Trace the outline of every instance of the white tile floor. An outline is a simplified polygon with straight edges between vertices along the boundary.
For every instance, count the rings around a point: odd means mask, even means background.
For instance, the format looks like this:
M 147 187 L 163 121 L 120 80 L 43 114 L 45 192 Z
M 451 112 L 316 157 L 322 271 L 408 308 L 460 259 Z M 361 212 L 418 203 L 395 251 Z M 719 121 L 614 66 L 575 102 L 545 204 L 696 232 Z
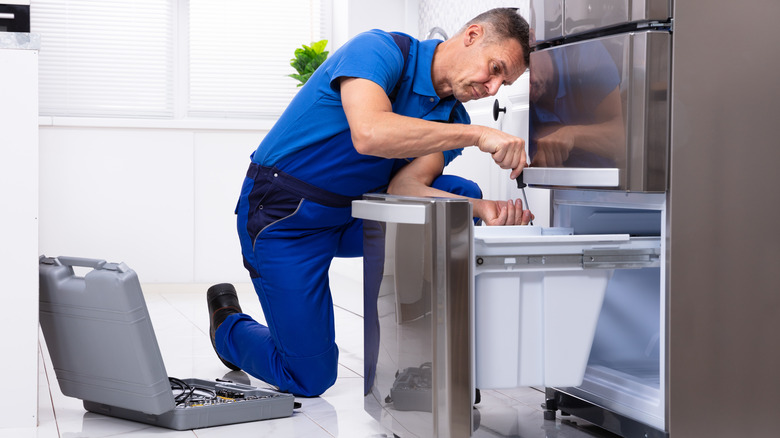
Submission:
M 308 437 L 390 437 L 394 436 L 363 410 L 363 348 L 362 289 L 359 265 L 352 261 L 341 265 L 346 274 L 332 271 L 331 281 L 334 294 L 337 343 L 340 349 L 338 381 L 319 398 L 298 398 L 302 405 L 291 417 L 188 431 L 175 431 L 85 412 L 80 400 L 64 396 L 59 388 L 44 341 L 41 335 L 39 394 L 39 425 L 37 436 L 41 438 L 110 437 L 116 436 L 145 437 L 158 436 L 177 437 L 271 436 L 279 438 Z M 229 372 L 215 356 L 209 340 L 205 292 L 209 285 L 197 284 L 166 285 L 144 284 L 143 290 L 168 374 L 178 378 L 195 377 L 209 379 L 223 378 Z M 482 391 L 482 400 L 478 407 L 480 429 L 475 432 L 474 437 L 580 437 L 611 436 L 582 421 L 544 421 L 540 405 L 544 398 L 542 393 L 529 387 L 506 391 Z M 250 284 L 236 284 L 243 310 L 259 320 L 262 316 L 259 303 Z M 240 372 L 227 376 L 236 382 L 247 378 L 253 386 L 268 387 L 265 383 Z

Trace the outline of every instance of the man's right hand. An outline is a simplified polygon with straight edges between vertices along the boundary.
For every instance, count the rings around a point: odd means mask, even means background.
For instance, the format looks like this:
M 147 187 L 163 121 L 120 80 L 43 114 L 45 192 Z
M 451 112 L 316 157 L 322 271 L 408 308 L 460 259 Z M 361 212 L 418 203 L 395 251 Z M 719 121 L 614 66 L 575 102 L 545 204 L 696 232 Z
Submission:
M 525 143 L 523 139 L 492 128 L 485 127 L 477 145 L 481 151 L 486 152 L 491 154 L 494 160 L 501 168 L 508 169 L 513 169 L 509 177 L 515 180 L 527 165 L 527 159 L 525 149 Z

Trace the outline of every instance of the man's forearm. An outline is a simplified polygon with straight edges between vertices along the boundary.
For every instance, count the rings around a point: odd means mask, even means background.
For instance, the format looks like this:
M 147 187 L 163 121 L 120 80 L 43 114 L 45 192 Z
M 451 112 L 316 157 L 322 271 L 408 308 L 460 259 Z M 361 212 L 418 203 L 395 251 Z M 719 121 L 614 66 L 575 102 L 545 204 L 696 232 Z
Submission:
M 483 152 L 490 153 L 494 161 L 502 168 L 513 169 L 511 177 L 515 179 L 526 164 L 524 143 L 522 139 L 496 129 L 475 125 L 441 123 L 403 116 L 392 112 L 392 105 L 383 89 L 373 81 L 357 78 L 346 78 L 341 81 L 341 95 L 342 103 L 350 128 L 354 147 L 360 154 L 389 158 L 418 157 L 457 148 L 476 146 Z
M 391 158 L 398 158 L 417 157 L 437 152 L 476 145 L 479 141 L 483 127 L 475 125 L 457 124 L 448 124 L 407 117 L 390 112 L 383 112 L 361 119 L 360 123 L 350 126 L 354 147 L 360 154 Z

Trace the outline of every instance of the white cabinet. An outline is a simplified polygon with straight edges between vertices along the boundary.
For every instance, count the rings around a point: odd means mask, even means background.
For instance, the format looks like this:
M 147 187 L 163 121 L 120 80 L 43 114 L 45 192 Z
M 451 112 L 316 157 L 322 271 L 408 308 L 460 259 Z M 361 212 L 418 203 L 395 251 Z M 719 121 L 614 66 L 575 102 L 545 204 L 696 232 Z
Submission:
M 32 430 L 37 424 L 38 343 L 38 57 L 39 38 L 35 34 L 0 32 L 0 149 L 2 156 L 0 160 L 0 198 L 3 204 L 0 234 L 3 244 L 0 254 L 0 268 L 3 284 L 0 295 L 5 310 L 0 320 L 0 349 L 5 357 L 0 364 L 0 373 L 5 379 L 4 390 L 13 397 L 4 397 L 0 404 L 0 435 L 13 430 Z M 22 433 L 12 432 L 18 437 Z

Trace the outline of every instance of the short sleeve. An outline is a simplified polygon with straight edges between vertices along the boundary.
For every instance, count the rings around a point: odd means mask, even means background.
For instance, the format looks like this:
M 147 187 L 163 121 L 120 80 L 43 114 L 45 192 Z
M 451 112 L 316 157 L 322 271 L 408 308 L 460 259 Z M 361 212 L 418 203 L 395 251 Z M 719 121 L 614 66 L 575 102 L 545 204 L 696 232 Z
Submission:
M 330 79 L 330 87 L 338 93 L 340 80 L 345 77 L 356 77 L 370 80 L 378 84 L 389 94 L 402 75 L 404 61 L 400 50 L 388 33 L 378 30 L 371 30 L 358 35 L 346 43 L 337 53 L 337 57 L 328 66 L 326 72 Z

